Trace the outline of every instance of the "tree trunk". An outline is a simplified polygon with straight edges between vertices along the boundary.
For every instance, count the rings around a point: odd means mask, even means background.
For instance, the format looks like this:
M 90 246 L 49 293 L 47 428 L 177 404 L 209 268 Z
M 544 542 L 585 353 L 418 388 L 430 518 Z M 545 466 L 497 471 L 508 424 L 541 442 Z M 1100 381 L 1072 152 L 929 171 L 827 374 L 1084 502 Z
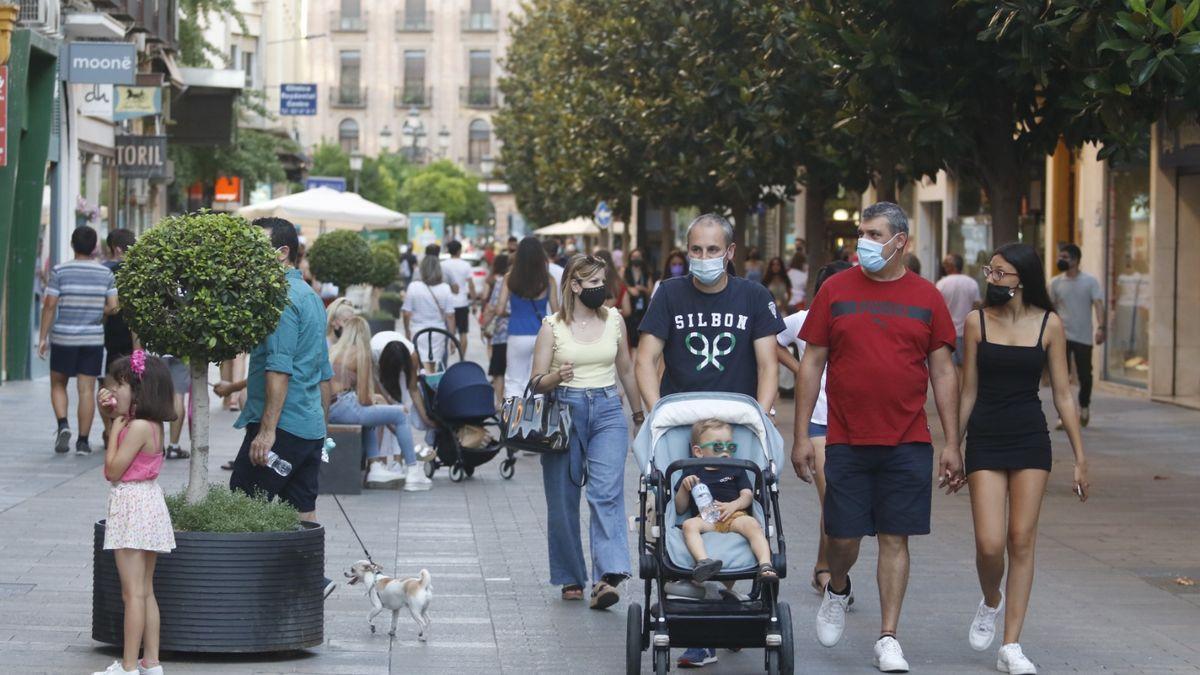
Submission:
M 895 166 L 889 161 L 885 161 L 875 174 L 874 184 L 876 195 L 876 201 L 896 202 L 897 195 L 896 186 L 896 173 Z
M 804 198 L 806 252 L 808 267 L 808 276 L 806 297 L 811 301 L 814 286 L 818 270 L 830 260 L 827 226 L 825 219 L 825 206 L 828 195 L 828 189 L 814 181 L 805 186 Z
M 664 265 L 667 259 L 674 247 L 674 227 L 672 221 L 672 209 L 669 207 L 662 207 L 661 211 L 662 225 L 660 233 L 660 259 Z
M 992 226 L 993 246 L 998 247 L 1004 244 L 1019 241 L 1019 225 L 1021 206 L 1021 183 L 1020 176 L 1009 175 L 1000 175 L 984 180 L 984 187 L 987 192 L 990 204 Z
M 191 377 L 191 400 L 192 416 L 190 426 L 192 446 L 189 469 L 189 479 L 186 491 L 186 500 L 190 503 L 195 503 L 204 498 L 208 488 L 209 417 L 208 378 L 208 362 L 192 357 L 190 361 Z
M 751 222 L 758 218 L 757 212 L 744 204 L 738 204 L 733 207 L 731 214 L 733 222 L 733 243 L 735 248 L 733 261 L 736 269 L 740 270 L 748 252 L 748 247 L 746 240 Z
M 992 243 L 994 247 L 1018 241 L 1022 191 L 1025 173 L 1025 167 L 1011 132 L 1005 130 L 1003 124 L 997 124 L 981 135 L 975 149 L 975 172 L 988 196 L 992 225 Z

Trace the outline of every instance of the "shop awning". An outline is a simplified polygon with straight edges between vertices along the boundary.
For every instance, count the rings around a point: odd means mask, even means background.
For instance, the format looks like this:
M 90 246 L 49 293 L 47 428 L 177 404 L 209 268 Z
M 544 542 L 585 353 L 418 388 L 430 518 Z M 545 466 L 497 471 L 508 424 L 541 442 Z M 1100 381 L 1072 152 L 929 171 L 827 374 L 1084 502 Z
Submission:
M 179 75 L 182 79 L 183 89 L 173 97 L 171 109 L 174 122 L 169 129 L 170 143 L 178 145 L 227 145 L 232 141 L 234 125 L 234 101 L 244 86 L 245 74 L 239 70 L 196 68 L 177 68 Z
M 570 220 L 540 228 L 532 233 L 537 236 L 577 236 L 600 237 L 601 229 L 596 225 L 591 217 L 581 216 Z M 624 234 L 625 224 L 620 221 L 614 221 L 610 229 L 613 234 Z

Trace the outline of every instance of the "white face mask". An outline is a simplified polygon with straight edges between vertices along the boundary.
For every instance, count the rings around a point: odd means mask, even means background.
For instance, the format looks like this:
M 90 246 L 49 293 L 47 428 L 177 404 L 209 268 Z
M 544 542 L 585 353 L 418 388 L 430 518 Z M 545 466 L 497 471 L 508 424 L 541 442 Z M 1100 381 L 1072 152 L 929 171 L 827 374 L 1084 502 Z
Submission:
M 707 286 L 712 286 L 720 281 L 725 272 L 726 264 L 726 260 L 724 255 L 716 258 L 693 258 L 689 257 L 689 270 L 694 277 L 703 284 Z
M 858 237 L 857 250 L 860 265 L 869 272 L 873 273 L 882 270 L 900 249 L 898 248 L 889 256 L 885 259 L 882 255 L 882 250 L 899 235 L 899 232 L 886 242 L 878 243 L 864 237 Z

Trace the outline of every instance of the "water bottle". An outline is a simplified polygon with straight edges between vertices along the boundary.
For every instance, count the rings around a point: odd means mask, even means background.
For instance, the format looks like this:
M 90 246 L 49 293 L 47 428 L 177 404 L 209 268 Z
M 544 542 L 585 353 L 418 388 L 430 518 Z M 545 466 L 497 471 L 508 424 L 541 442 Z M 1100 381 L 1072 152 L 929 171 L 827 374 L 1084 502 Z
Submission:
M 326 437 L 322 449 L 321 459 L 323 463 L 329 463 L 329 452 L 336 448 L 336 444 L 331 437 Z
M 715 505 L 709 489 L 704 483 L 697 482 L 691 490 L 692 497 L 701 516 L 706 522 L 713 523 L 717 522 L 719 518 L 719 511 Z
M 269 451 L 267 455 L 267 465 L 278 474 L 281 476 L 288 476 L 292 470 L 292 464 L 282 458 L 273 451 Z

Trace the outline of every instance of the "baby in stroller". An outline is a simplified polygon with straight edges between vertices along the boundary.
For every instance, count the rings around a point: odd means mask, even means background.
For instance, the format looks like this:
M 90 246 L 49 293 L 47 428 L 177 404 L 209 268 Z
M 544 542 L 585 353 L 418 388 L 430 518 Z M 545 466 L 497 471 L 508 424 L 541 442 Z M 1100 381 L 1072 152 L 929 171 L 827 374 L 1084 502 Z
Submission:
M 702 584 L 722 569 L 723 561 L 709 558 L 702 537 L 705 532 L 738 533 L 747 540 L 758 563 L 757 579 L 763 583 L 776 584 L 779 576 L 771 563 L 771 549 L 759 521 L 750 514 L 753 503 L 753 487 L 743 467 L 722 466 L 721 458 L 730 458 L 737 450 L 730 424 L 714 418 L 695 422 L 691 431 L 691 448 L 693 456 L 700 458 L 712 457 L 718 459 L 710 466 L 691 466 L 682 471 L 675 503 L 676 512 L 681 515 L 690 511 L 696 514 L 681 523 L 685 545 L 696 561 L 693 571 L 693 580 Z

